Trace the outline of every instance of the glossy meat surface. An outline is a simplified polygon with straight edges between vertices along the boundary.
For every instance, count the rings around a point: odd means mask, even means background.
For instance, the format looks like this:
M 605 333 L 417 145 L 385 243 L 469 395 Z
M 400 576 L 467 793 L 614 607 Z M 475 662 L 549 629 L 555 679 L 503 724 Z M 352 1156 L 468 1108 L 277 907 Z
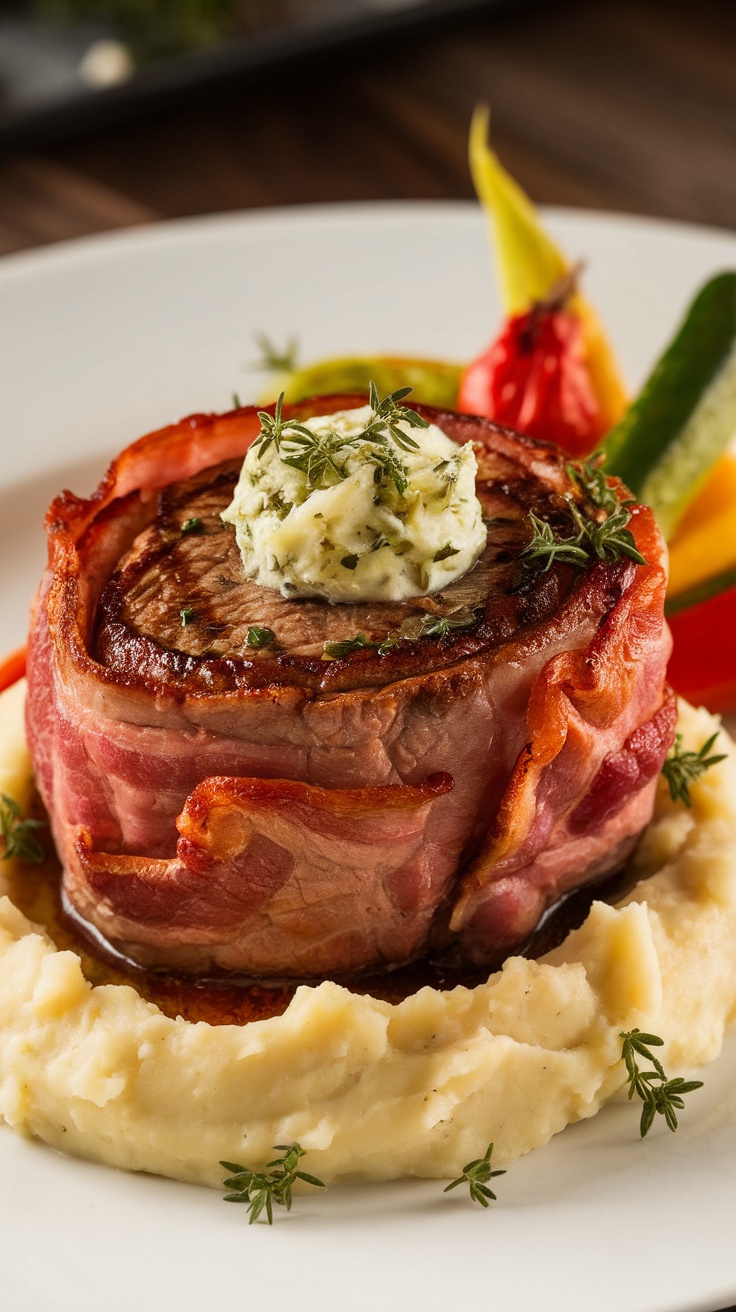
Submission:
M 253 410 L 224 416 L 199 416 L 141 440 L 121 456 L 89 503 L 64 495 L 49 510 L 49 566 L 37 600 L 31 643 L 28 730 L 40 785 L 65 869 L 65 888 L 72 905 L 119 950 L 143 963 L 205 973 L 217 967 L 249 974 L 314 976 L 403 961 L 429 951 L 451 951 L 480 964 L 528 937 L 546 908 L 567 890 L 619 867 L 650 816 L 657 771 L 674 735 L 673 703 L 663 680 L 670 643 L 663 616 L 665 550 L 649 510 L 636 507 L 630 526 L 647 561 L 533 569 L 518 558 L 528 537 L 528 509 L 564 526 L 569 479 L 559 452 L 479 419 L 425 410 L 456 441 L 474 440 L 479 464 L 478 490 L 489 522 L 489 547 L 474 571 L 437 597 L 362 608 L 286 601 L 241 579 L 228 530 L 215 516 L 234 466 L 259 429 Z M 340 660 L 322 660 L 321 644 L 358 632 L 373 644 Z M 278 637 L 272 650 L 252 652 L 243 640 L 253 623 L 269 625 Z M 419 630 L 440 615 L 462 617 L 464 625 L 430 637 Z M 195 513 L 198 499 L 206 522 L 202 535 L 180 535 L 182 517 Z M 345 407 L 351 397 L 305 402 L 300 415 Z M 206 613 L 205 624 L 181 626 L 182 606 Z M 377 645 L 397 629 L 401 638 L 382 654 Z M 183 570 L 186 596 L 176 596 Z

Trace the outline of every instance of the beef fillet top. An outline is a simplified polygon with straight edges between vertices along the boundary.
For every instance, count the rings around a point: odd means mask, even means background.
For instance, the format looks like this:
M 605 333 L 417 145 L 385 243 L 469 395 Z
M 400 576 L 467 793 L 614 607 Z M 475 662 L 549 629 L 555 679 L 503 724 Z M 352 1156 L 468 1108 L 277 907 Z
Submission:
M 230 462 L 163 489 L 158 495 L 153 522 L 135 538 L 104 588 L 97 610 L 94 645 L 99 662 L 144 680 L 161 678 L 163 670 L 185 678 L 188 686 L 258 688 L 279 681 L 319 690 L 383 684 L 413 674 L 446 668 L 463 656 L 492 648 L 549 617 L 577 585 L 576 571 L 568 565 L 546 572 L 525 565 L 520 555 L 529 538 L 529 510 L 569 533 L 570 520 L 558 493 L 536 480 L 521 477 L 511 461 L 492 449 L 480 448 L 477 491 L 488 527 L 487 547 L 473 569 L 439 593 L 403 601 L 331 605 L 323 600 L 289 599 L 244 577 L 233 528 L 219 517 L 231 500 L 241 462 Z M 359 634 L 371 645 L 335 662 L 324 658 L 324 645 L 354 640 Z M 629 569 L 624 561 L 608 570 L 606 588 L 618 595 Z M 263 649 L 248 644 L 251 627 L 270 628 L 276 639 Z M 441 617 L 451 621 L 446 631 L 422 636 Z
M 36 604 L 30 643 L 28 729 L 37 775 L 64 867 L 64 890 L 73 908 L 119 951 L 145 965 L 207 973 L 216 968 L 257 976 L 317 976 L 402 962 L 429 951 L 446 951 L 480 964 L 528 937 L 547 907 L 569 889 L 620 867 L 650 816 L 657 773 L 674 734 L 674 702 L 664 682 L 670 640 L 663 618 L 665 548 L 648 508 L 634 507 L 630 526 L 647 565 L 628 560 L 544 569 L 523 559 L 532 511 L 566 536 L 571 530 L 566 496 L 576 496 L 562 453 L 481 419 L 415 407 L 457 442 L 474 441 L 489 542 L 474 568 L 440 593 L 399 602 L 330 605 L 320 600 L 289 600 L 244 578 L 232 527 L 222 522 L 244 453 L 261 426 L 253 409 L 191 418 L 142 440 L 122 454 L 89 502 L 64 494 L 49 509 L 49 564 Z M 363 397 L 317 398 L 291 410 L 301 418 L 362 403 Z M 368 646 L 325 660 L 323 644 L 354 640 L 360 633 Z M 247 643 L 252 626 L 273 630 L 274 642 L 257 650 Z

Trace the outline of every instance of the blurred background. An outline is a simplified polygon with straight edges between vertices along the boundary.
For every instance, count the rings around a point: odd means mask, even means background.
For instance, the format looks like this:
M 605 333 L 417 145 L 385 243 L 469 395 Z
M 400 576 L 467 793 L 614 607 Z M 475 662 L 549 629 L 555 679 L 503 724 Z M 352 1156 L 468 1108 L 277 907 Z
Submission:
M 0 253 L 169 217 L 287 204 L 401 198 L 470 198 L 466 143 L 471 107 L 481 99 L 491 103 L 493 140 L 505 163 L 537 201 L 691 220 L 736 229 L 736 76 L 736 6 L 705 0 L 434 0 L 26 0 L 26 4 L 0 0 Z

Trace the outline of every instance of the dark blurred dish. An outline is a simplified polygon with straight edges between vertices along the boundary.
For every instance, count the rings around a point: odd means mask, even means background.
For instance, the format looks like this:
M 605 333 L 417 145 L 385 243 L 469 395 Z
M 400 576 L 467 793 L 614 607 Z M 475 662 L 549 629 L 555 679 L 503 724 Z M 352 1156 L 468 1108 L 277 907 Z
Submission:
M 522 4 L 524 0 L 24 0 L 0 0 L 0 140 L 46 139 L 96 127 L 218 84 L 235 83 L 297 60 L 338 55 L 428 24 L 448 22 L 472 11 L 498 11 Z

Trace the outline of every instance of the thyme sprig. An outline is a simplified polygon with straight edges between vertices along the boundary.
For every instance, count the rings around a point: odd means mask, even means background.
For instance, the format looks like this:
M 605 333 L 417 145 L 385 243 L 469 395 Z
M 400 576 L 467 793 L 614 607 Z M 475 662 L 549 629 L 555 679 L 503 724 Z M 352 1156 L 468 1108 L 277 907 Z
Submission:
M 475 624 L 477 617 L 473 611 L 469 614 L 457 615 L 446 615 L 438 616 L 428 615 L 423 619 L 418 636 L 434 638 L 440 641 L 444 641 L 451 631 L 468 628 Z
M 472 1161 L 465 1165 L 460 1176 L 447 1185 L 443 1192 L 448 1192 L 460 1185 L 467 1183 L 471 1200 L 487 1209 L 490 1200 L 496 1200 L 496 1195 L 488 1186 L 488 1181 L 498 1176 L 505 1174 L 505 1170 L 498 1169 L 492 1170 L 491 1161 L 494 1145 L 490 1142 L 483 1157 Z
M 353 652 L 363 649 L 371 648 L 375 649 L 378 645 L 370 641 L 362 632 L 350 639 L 324 642 L 323 647 L 323 658 L 334 659 L 341 659 Z
M 578 530 L 578 540 L 588 552 L 589 556 L 604 561 L 614 561 L 624 556 L 639 564 L 646 565 L 646 559 L 638 550 L 633 534 L 627 526 L 631 517 L 629 507 L 633 502 L 619 502 L 616 508 L 601 521 L 583 516 L 576 504 L 570 499 L 568 503 L 570 511 Z
M 610 513 L 618 507 L 620 500 L 616 489 L 609 484 L 604 471 L 605 455 L 601 455 L 577 464 L 569 462 L 566 466 L 566 471 L 571 481 L 578 486 L 584 497 L 596 508 Z
M 0 794 L 0 837 L 4 847 L 2 859 L 16 858 L 30 863 L 41 864 L 44 859 L 43 849 L 35 835 L 36 831 L 45 827 L 44 821 L 24 817 L 20 807 L 16 801 L 4 794 Z
M 533 512 L 528 513 L 533 533 L 521 555 L 528 560 L 542 561 L 544 573 L 556 562 L 567 563 L 583 569 L 593 560 L 611 562 L 625 557 L 641 565 L 648 563 L 638 549 L 629 525 L 633 500 L 622 500 L 615 488 L 609 486 L 603 470 L 603 461 L 599 458 L 566 466 L 568 476 L 583 495 L 583 510 L 578 506 L 570 494 L 565 499 L 575 530 L 569 537 L 561 537 L 548 521 L 542 519 Z
M 412 388 L 408 386 L 398 389 L 381 399 L 376 384 L 372 380 L 369 384 L 369 402 L 374 416 L 361 435 L 362 440 L 383 444 L 389 437 L 401 449 L 407 452 L 420 450 L 419 444 L 399 426 L 403 423 L 413 428 L 427 429 L 430 422 L 413 410 L 399 403 L 412 392 Z
M 697 781 L 707 769 L 726 759 L 726 754 L 709 756 L 720 731 L 716 731 L 698 751 L 682 751 L 682 734 L 676 734 L 671 756 L 666 759 L 662 768 L 662 772 L 668 784 L 672 802 L 680 801 L 689 809 L 692 804 L 689 788 L 691 784 Z
M 264 332 L 254 334 L 254 340 L 260 352 L 260 357 L 254 367 L 259 370 L 270 372 L 293 372 L 297 367 L 299 345 L 298 338 L 294 337 L 289 338 L 283 349 L 278 348 Z
M 676 1111 L 684 1108 L 683 1095 L 702 1087 L 703 1081 L 686 1081 L 680 1077 L 668 1079 L 662 1065 L 651 1051 L 651 1047 L 663 1046 L 662 1037 L 641 1032 L 637 1027 L 628 1032 L 621 1032 L 622 1048 L 622 1058 L 626 1066 L 629 1084 L 628 1097 L 630 1101 L 636 1093 L 643 1103 L 640 1124 L 640 1137 L 645 1137 L 652 1125 L 656 1114 L 662 1115 L 671 1132 L 676 1131 L 678 1124 Z M 636 1056 L 651 1062 L 653 1069 L 641 1072 Z
M 549 522 L 542 519 L 530 510 L 528 517 L 532 526 L 532 536 L 523 551 L 522 556 L 529 561 L 539 560 L 544 562 L 543 572 L 547 572 L 556 561 L 573 565 L 584 569 L 589 560 L 589 553 L 581 543 L 578 534 L 565 538 L 558 537 Z
M 408 470 L 399 453 L 419 450 L 419 446 L 412 436 L 403 431 L 401 424 L 414 428 L 427 428 L 428 421 L 400 403 L 412 388 L 401 388 L 381 399 L 375 384 L 371 381 L 369 392 L 372 415 L 366 427 L 349 436 L 332 430 L 320 434 L 313 431 L 306 424 L 283 417 L 284 392 L 279 396 L 273 416 L 265 411 L 257 412 L 262 429 L 253 446 L 260 459 L 273 443 L 283 463 L 304 473 L 309 487 L 316 488 L 342 481 L 348 477 L 347 462 L 351 454 L 361 451 L 365 459 L 375 466 L 374 482 L 392 482 L 401 496 L 408 486 Z
M 263 1172 L 255 1172 L 247 1167 L 226 1161 L 219 1162 L 229 1173 L 223 1183 L 224 1187 L 232 1191 L 225 1196 L 224 1201 L 244 1204 L 248 1206 L 249 1224 L 254 1224 L 265 1210 L 268 1225 L 273 1224 L 273 1205 L 284 1206 L 288 1212 L 292 1205 L 292 1189 L 296 1181 L 300 1180 L 315 1187 L 326 1187 L 323 1181 L 296 1168 L 299 1161 L 307 1153 L 297 1141 L 290 1145 L 275 1145 L 274 1150 L 280 1152 L 281 1156 L 269 1162 Z

